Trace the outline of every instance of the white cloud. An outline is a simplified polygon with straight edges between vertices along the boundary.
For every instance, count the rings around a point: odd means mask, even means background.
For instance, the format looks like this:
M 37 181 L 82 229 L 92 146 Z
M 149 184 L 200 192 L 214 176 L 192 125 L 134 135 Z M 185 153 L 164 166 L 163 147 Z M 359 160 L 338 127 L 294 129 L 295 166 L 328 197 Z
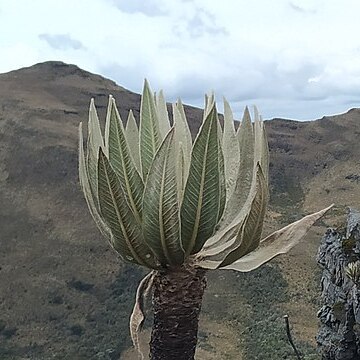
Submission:
M 166 14 L 166 12 L 161 4 L 161 2 L 157 0 L 149 0 L 145 1 L 141 0 L 111 0 L 116 7 L 123 12 L 131 14 L 140 13 L 153 17 L 154 16 L 161 16 Z
M 66 34 L 39 34 L 39 39 L 44 41 L 48 43 L 48 45 L 54 49 L 59 50 L 64 50 L 71 49 L 78 50 L 84 48 L 83 44 L 79 41 L 75 39 L 73 39 L 70 35 Z
M 154 89 L 162 87 L 171 100 L 181 97 L 192 104 L 202 106 L 203 93 L 213 89 L 220 99 L 223 94 L 235 105 L 235 113 L 239 116 L 245 103 L 258 105 L 266 118 L 281 116 L 290 118 L 309 119 L 344 111 L 353 106 L 360 106 L 358 100 L 360 85 L 360 24 L 357 18 L 360 11 L 360 3 L 356 0 L 272 0 L 237 1 L 233 0 L 218 1 L 212 0 L 151 0 L 147 1 L 107 0 L 87 0 L 52 2 L 44 0 L 25 1 L 0 0 L 0 73 L 45 60 L 62 60 L 111 78 L 123 86 L 133 91 L 141 91 L 144 76 L 149 79 Z

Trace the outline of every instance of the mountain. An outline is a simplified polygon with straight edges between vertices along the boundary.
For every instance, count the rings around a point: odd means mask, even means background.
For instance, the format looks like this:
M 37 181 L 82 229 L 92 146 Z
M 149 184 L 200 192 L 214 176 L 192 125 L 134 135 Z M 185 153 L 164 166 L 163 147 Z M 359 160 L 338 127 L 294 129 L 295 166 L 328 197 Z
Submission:
M 77 145 L 78 123 L 87 121 L 89 100 L 94 97 L 103 126 L 109 93 L 115 96 L 122 118 L 126 119 L 130 108 L 138 119 L 140 96 L 123 88 L 112 81 L 62 62 L 46 62 L 0 75 L 0 359 L 106 359 L 131 358 L 131 354 L 123 351 L 130 346 L 128 322 L 137 284 L 144 272 L 139 268 L 121 263 L 94 226 L 81 193 L 77 175 Z M 305 241 L 288 255 L 251 274 L 210 273 L 199 336 L 199 358 L 203 359 L 252 358 L 265 359 L 277 359 L 291 353 L 282 328 L 282 314 L 287 312 L 295 329 L 294 334 L 301 343 L 305 353 L 313 354 L 317 319 L 318 273 L 314 257 L 326 225 L 338 226 L 345 215 L 345 207 L 360 205 L 360 148 L 357 141 L 360 130 L 360 109 L 352 109 L 346 113 L 309 122 L 301 122 L 278 119 L 266 121 L 270 150 L 271 204 L 265 232 L 309 212 L 335 202 L 337 207 L 307 237 Z M 187 105 L 186 110 L 192 134 L 200 127 L 202 110 Z

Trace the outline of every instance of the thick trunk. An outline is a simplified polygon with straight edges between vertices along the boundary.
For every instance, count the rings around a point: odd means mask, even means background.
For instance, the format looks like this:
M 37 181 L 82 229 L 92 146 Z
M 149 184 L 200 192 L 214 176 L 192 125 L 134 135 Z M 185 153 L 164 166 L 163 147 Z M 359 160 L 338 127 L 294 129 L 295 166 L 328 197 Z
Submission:
M 151 337 L 150 346 L 150 360 L 190 360 L 194 359 L 195 350 L 197 342 L 198 323 L 201 307 L 203 294 L 206 286 L 205 269 L 188 268 L 182 267 L 164 272 L 158 272 L 155 276 L 153 285 L 154 291 L 153 299 L 154 321 Z

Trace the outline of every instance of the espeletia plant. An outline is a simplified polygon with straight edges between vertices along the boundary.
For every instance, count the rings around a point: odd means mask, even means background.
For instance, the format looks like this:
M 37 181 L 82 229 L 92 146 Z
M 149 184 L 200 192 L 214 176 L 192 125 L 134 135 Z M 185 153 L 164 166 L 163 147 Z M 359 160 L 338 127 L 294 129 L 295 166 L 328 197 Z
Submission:
M 152 290 L 153 325 L 151 334 L 149 358 L 153 360 L 168 359 L 186 360 L 193 359 L 197 342 L 198 321 L 206 282 L 206 271 L 214 269 L 234 270 L 248 273 L 280 254 L 288 252 L 306 233 L 309 229 L 330 207 L 307 216 L 261 239 L 262 229 L 268 201 L 268 178 L 269 156 L 264 124 L 255 107 L 253 123 L 247 108 L 236 132 L 233 117 L 228 101 L 224 100 L 224 124 L 220 125 L 213 94 L 206 97 L 202 124 L 193 142 L 181 100 L 172 105 L 172 122 L 170 122 L 166 103 L 162 92 L 155 96 L 145 80 L 141 102 L 139 128 L 131 110 L 125 127 L 116 106 L 114 98 L 110 96 L 103 137 L 93 99 L 90 105 L 86 153 L 84 149 L 82 125 L 80 123 L 79 171 L 81 184 L 89 210 L 99 230 L 125 261 L 148 268 L 150 273 L 140 283 L 137 293 L 137 299 L 131 319 L 130 329 L 134 345 L 139 348 L 138 334 L 143 321 L 142 294 Z

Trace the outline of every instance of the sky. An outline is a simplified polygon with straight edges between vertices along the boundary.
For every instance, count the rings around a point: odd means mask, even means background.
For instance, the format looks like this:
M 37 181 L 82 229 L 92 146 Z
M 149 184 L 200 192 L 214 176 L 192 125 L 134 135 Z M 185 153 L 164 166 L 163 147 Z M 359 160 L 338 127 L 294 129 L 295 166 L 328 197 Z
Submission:
M 105 76 L 131 91 L 141 92 L 144 78 L 148 79 L 153 90 L 163 89 L 168 101 L 174 101 L 179 97 L 187 104 L 202 106 L 205 92 L 214 91 L 221 111 L 222 96 L 226 97 L 232 106 L 236 117 L 240 117 L 245 105 L 257 105 L 265 119 L 277 117 L 301 120 L 308 120 L 345 112 L 352 107 L 360 107 L 360 0 L 140 0 L 0 0 L 0 73 L 50 60 L 57 60 L 77 65 L 85 70 Z

